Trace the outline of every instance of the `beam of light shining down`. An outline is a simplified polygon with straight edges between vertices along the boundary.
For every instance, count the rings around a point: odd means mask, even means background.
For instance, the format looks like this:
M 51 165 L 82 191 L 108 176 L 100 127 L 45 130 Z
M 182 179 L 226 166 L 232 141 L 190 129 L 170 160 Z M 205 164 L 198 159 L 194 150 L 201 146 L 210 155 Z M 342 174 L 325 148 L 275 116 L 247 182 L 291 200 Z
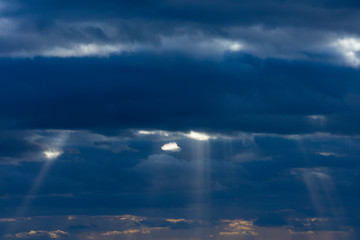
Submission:
M 340 226 L 344 225 L 346 221 L 344 211 L 339 196 L 337 192 L 331 176 L 327 169 L 311 169 L 309 170 L 303 170 L 302 175 L 310 196 L 312 202 L 318 217 L 322 217 L 331 216 L 335 224 Z
M 205 133 L 198 132 L 192 131 L 189 132 L 191 133 L 185 134 L 183 135 L 191 139 L 193 139 L 199 141 L 207 141 L 211 139 L 216 139 L 216 137 L 215 136 L 211 136 Z
M 210 216 L 210 209 L 209 202 L 210 198 L 209 194 L 210 186 L 210 168 L 211 170 L 210 161 L 210 149 L 209 142 L 205 141 L 196 141 L 192 146 L 192 161 L 195 161 L 194 192 L 194 199 L 195 205 L 193 214 L 194 214 L 193 218 L 203 221 L 207 220 Z M 204 233 L 206 233 L 199 228 L 195 233 L 199 239 L 204 239 Z
M 46 160 L 41 170 L 35 179 L 30 189 L 24 199 L 22 203 L 15 213 L 14 218 L 22 217 L 26 215 L 29 207 L 33 199 L 35 198 L 38 191 L 44 181 L 56 159 L 61 156 L 63 152 L 60 149 L 64 146 L 65 142 L 68 137 L 68 133 L 64 132 L 60 132 L 57 137 L 53 138 L 50 144 L 55 147 L 50 148 L 42 153 Z M 14 224 L 10 225 L 9 230 L 8 228 L 8 233 L 12 233 L 16 231 L 17 225 L 17 220 Z
M 16 219 L 16 218 L 23 217 L 27 214 L 27 211 L 32 201 L 36 196 L 36 194 L 38 190 L 42 184 L 48 173 L 54 161 L 46 161 L 38 175 L 34 181 L 29 191 L 25 197 L 22 203 L 18 209 L 13 217 Z M 8 233 L 12 233 L 16 230 L 17 226 L 17 222 L 14 222 L 11 226 L 8 231 Z

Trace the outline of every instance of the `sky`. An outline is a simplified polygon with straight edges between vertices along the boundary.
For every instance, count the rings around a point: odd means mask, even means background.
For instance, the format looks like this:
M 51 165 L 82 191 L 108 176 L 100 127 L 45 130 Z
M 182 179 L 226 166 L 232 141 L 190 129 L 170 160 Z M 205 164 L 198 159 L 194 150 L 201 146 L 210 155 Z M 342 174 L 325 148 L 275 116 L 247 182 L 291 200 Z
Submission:
M 146 240 L 236 240 L 360 240 L 360 50 L 360 2 L 353 0 L 322 0 L 318 1 L 262 0 L 245 1 L 225 0 L 86 0 L 0 0 L 0 239 Z

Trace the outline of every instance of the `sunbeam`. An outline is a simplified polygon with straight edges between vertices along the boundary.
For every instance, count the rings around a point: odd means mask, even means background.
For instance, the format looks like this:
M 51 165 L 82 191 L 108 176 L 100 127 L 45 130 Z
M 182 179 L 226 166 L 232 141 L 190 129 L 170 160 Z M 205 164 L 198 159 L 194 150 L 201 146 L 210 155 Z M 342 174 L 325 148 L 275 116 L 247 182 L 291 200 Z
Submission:
M 13 217 L 14 219 L 26 216 L 31 203 L 36 197 L 37 192 L 42 185 L 48 174 L 56 159 L 60 157 L 63 153 L 61 149 L 65 143 L 65 142 L 68 137 L 68 132 L 59 132 L 59 134 L 49 142 L 48 150 L 43 151 L 42 153 L 45 158 L 44 164 L 39 173 L 33 182 L 28 192 L 25 196 L 21 204 L 16 211 Z M 17 228 L 17 220 L 10 225 L 8 233 L 13 233 Z
M 22 217 L 26 215 L 27 210 L 31 202 L 36 196 L 38 190 L 42 184 L 48 173 L 50 169 L 53 164 L 53 161 L 46 161 L 43 166 L 41 170 L 34 181 L 30 189 L 24 198 L 23 202 L 22 203 L 16 212 L 14 216 L 14 218 Z
M 211 182 L 210 175 L 211 168 L 210 161 L 210 144 L 208 140 L 197 140 L 192 145 L 192 160 L 195 164 L 194 189 L 194 206 L 193 219 L 199 219 L 200 222 L 203 222 L 209 219 L 211 215 L 210 202 L 210 186 Z M 198 235 L 199 239 L 205 239 L 204 233 L 199 227 L 195 234 Z
M 342 226 L 346 225 L 346 220 L 342 205 L 339 196 L 337 192 L 330 173 L 328 169 L 324 168 L 317 168 L 313 169 L 303 169 L 302 174 L 312 202 L 318 217 L 324 217 L 329 219 L 327 227 L 334 226 Z

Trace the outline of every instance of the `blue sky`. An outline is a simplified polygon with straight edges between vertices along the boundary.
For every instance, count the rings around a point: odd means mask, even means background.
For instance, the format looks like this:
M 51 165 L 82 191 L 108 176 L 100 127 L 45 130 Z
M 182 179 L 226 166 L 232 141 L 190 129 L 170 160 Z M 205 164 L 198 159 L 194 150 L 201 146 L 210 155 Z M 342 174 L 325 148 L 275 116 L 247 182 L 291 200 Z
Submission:
M 307 240 L 356 240 L 360 238 L 360 184 L 360 125 L 360 60 L 359 3 L 351 0 L 295 1 L 277 0 L 242 1 L 228 0 L 191 1 L 167 0 L 152 1 L 78 0 L 0 0 L 0 239 L 117 239 L 178 240 L 182 239 Z

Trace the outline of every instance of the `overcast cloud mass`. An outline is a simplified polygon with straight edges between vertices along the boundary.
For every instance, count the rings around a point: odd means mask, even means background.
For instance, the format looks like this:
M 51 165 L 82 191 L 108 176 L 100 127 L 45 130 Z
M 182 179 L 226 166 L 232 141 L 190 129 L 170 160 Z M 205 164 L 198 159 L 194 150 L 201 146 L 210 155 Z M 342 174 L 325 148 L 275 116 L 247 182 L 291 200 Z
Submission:
M 232 0 L 122 0 L 0 0 L 0 239 L 73 239 L 200 240 L 207 239 L 230 240 L 360 240 L 360 29 L 360 2 L 353 0 L 296 1 L 280 0 L 236 1 Z

